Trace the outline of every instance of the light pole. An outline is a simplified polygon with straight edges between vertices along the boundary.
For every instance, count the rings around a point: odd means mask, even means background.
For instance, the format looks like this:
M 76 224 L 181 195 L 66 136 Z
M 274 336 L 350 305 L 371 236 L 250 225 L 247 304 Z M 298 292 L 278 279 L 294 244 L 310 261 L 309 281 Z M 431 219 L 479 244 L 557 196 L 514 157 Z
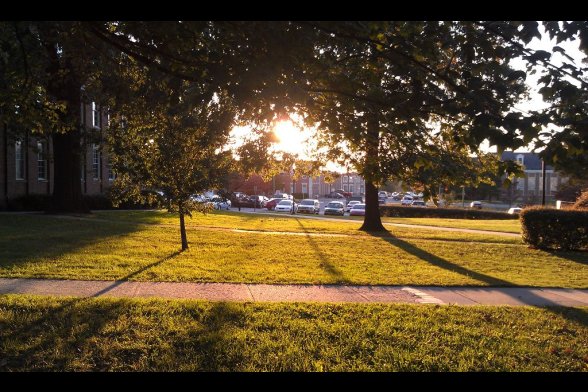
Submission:
M 463 185 L 461 186 L 462 190 L 462 208 L 465 208 L 464 198 L 465 196 L 465 186 Z
M 542 206 L 545 206 L 545 199 L 546 193 L 545 194 L 546 175 L 546 168 L 544 159 L 542 159 L 542 202 Z

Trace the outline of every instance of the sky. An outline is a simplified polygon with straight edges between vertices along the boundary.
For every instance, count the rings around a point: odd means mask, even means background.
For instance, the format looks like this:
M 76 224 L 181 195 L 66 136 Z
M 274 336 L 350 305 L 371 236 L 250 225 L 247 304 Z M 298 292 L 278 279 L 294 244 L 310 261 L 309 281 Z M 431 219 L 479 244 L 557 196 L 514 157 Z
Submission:
M 306 128 L 301 129 L 292 122 L 288 121 L 280 121 L 274 128 L 274 132 L 279 141 L 275 148 L 286 152 L 299 154 L 303 158 L 309 158 L 313 135 L 314 130 Z M 535 38 L 529 43 L 528 47 L 535 50 L 545 50 L 551 53 L 553 46 L 558 45 L 564 49 L 568 55 L 575 59 L 575 65 L 582 65 L 582 60 L 586 58 L 583 53 L 578 49 L 579 41 L 556 43 L 555 40 L 551 41 L 544 35 L 541 40 Z M 529 99 L 521 102 L 515 105 L 515 109 L 524 113 L 531 110 L 540 110 L 545 108 L 549 105 L 544 102 L 541 96 L 538 92 L 537 80 L 542 76 L 540 71 L 533 75 L 527 74 L 526 82 L 530 89 Z M 238 140 L 246 136 L 250 131 L 250 127 L 235 127 L 231 134 L 235 144 L 239 144 Z M 516 69 L 527 71 L 523 61 L 519 59 L 511 61 L 511 66 Z M 555 52 L 552 56 L 551 61 L 554 65 L 558 66 L 562 64 L 563 55 Z M 481 150 L 488 152 L 495 152 L 497 147 L 491 146 L 486 142 L 481 145 Z M 326 169 L 341 172 L 346 170 L 334 163 L 329 163 Z M 527 148 L 519 149 L 516 151 L 531 151 L 532 145 Z M 298 120 L 294 117 L 292 117 L 295 123 Z M 541 25 L 540 29 L 543 34 Z

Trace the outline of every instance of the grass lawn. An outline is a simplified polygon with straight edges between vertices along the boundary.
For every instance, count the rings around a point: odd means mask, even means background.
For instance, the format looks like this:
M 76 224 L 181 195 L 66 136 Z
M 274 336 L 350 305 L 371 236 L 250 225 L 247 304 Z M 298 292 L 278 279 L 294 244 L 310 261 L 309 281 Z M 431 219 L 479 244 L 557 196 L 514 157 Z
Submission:
M 382 222 L 409 224 L 456 228 L 493 231 L 515 233 L 521 233 L 521 226 L 519 220 L 480 220 L 458 219 L 423 218 L 405 218 L 383 217 Z
M 399 228 L 393 228 L 393 236 L 385 238 L 354 231 L 360 224 L 225 213 L 198 215 L 189 221 L 188 238 L 191 243 L 190 250 L 180 253 L 177 218 L 162 212 L 111 212 L 96 214 L 93 219 L 75 220 L 43 215 L 0 215 L 0 277 L 18 277 L 120 280 L 274 283 L 334 283 L 392 285 L 410 285 L 532 286 L 588 288 L 588 252 L 548 252 L 529 249 L 517 239 L 488 235 Z M 287 230 L 300 235 L 272 234 L 260 232 L 235 232 L 231 228 L 251 230 Z M 318 233 L 340 236 L 324 236 Z
M 421 305 L 309 304 L 277 304 L 221 303 L 182 300 L 108 299 L 58 299 L 47 297 L 0 295 L 0 371 L 588 371 L 588 313 L 586 308 L 474 307 Z

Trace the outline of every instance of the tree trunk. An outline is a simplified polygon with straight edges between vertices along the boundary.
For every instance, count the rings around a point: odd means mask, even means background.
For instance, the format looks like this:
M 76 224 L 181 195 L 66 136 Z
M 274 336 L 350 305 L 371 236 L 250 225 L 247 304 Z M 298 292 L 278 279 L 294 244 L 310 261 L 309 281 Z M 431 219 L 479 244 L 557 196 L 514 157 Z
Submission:
M 377 232 L 386 231 L 381 221 L 378 199 L 378 192 L 376 187 L 373 183 L 366 181 L 366 188 L 365 201 L 366 205 L 364 221 L 362 226 L 358 229 L 362 231 Z
M 379 211 L 378 192 L 377 188 L 374 184 L 374 178 L 376 178 L 379 171 L 379 123 L 377 118 L 377 114 L 372 114 L 368 121 L 368 125 L 366 141 L 366 158 L 364 171 L 368 176 L 364 176 L 366 185 L 365 202 L 366 206 L 365 213 L 364 222 L 359 230 L 373 232 L 385 232 L 386 230 L 382 224 Z
M 185 225 L 184 213 L 182 211 L 180 206 L 180 227 L 181 235 L 182 251 L 186 250 L 190 247 L 188 245 L 186 232 Z
M 66 102 L 66 107 L 59 114 L 62 125 L 61 129 L 56 129 L 52 131 L 53 145 L 54 167 L 53 176 L 54 182 L 53 201 L 48 212 L 90 212 L 82 199 L 81 182 L 81 126 L 81 83 L 74 67 L 66 53 L 59 54 L 59 48 L 56 37 L 56 32 L 52 30 L 46 31 L 42 30 L 41 35 L 50 60 L 47 69 L 50 79 L 47 87 L 50 95 L 55 99 Z
M 53 176 L 54 182 L 53 201 L 49 212 L 68 212 L 87 213 L 89 211 L 82 197 L 81 186 L 81 178 L 80 139 L 81 137 L 79 129 L 65 133 L 53 135 L 53 144 L 54 166 Z

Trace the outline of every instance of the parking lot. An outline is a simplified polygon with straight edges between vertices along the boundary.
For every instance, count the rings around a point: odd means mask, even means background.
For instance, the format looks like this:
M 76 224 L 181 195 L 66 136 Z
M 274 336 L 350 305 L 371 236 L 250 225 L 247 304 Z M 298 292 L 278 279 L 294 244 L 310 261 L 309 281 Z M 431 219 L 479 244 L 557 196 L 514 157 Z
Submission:
M 340 201 L 347 205 L 345 199 L 339 199 L 319 198 L 320 206 L 320 210 L 319 215 L 324 215 L 324 209 L 327 204 L 332 201 Z M 269 211 L 265 208 L 257 208 L 241 207 L 240 211 L 253 213 L 254 212 L 265 213 Z M 397 205 L 399 206 L 402 202 L 394 200 L 391 197 L 386 200 L 386 205 Z M 230 210 L 235 211 L 240 210 L 236 207 L 231 207 Z M 349 216 L 349 212 L 345 212 L 344 216 Z M 283 212 L 278 212 L 281 214 L 288 214 Z M 270 211 L 273 213 L 276 211 Z

